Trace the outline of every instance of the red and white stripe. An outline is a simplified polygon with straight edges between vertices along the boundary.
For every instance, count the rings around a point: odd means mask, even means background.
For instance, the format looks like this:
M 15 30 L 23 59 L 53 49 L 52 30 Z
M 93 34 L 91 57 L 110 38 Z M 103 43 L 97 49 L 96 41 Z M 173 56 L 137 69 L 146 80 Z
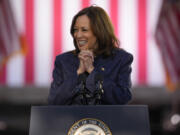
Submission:
M 74 49 L 73 42 L 70 32 L 70 27 L 73 16 L 81 9 L 93 4 L 100 6 L 106 10 L 112 20 L 115 30 L 115 32 L 121 43 L 121 47 L 132 53 L 134 57 L 132 77 L 133 85 L 164 85 L 164 73 L 161 61 L 157 47 L 154 41 L 154 37 L 153 36 L 158 15 L 162 0 L 156 1 L 158 0 L 15 0 L 10 0 L 12 4 L 18 26 L 18 30 L 25 33 L 27 37 L 28 49 L 28 53 L 26 57 L 21 56 L 17 56 L 10 60 L 4 70 L 4 74 L 0 82 L 1 84 L 5 84 L 11 86 L 33 85 L 40 86 L 49 86 L 52 78 L 52 72 L 55 56 L 63 52 Z

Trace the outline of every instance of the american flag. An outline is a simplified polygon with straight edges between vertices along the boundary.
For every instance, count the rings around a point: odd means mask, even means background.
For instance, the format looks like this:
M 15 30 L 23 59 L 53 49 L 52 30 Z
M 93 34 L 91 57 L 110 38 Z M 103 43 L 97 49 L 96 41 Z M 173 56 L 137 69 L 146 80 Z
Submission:
M 21 38 L 23 38 L 18 32 L 16 25 L 15 19 L 14 18 L 12 9 L 9 0 L 0 0 L 0 70 L 2 70 L 3 70 L 3 65 L 6 63 L 9 58 L 18 53 L 23 52 L 23 48 L 24 49 L 22 45 L 23 45 L 21 41 L 24 40 Z M 0 76 L 2 73 L 2 71 L 1 72 Z
M 175 89 L 176 83 L 177 85 L 180 81 L 180 64 L 179 60 L 180 54 L 180 0 L 164 0 L 160 14 L 155 35 L 158 46 L 161 52 L 161 54 L 168 77 L 170 78 L 169 88 L 174 89 Z
M 134 86 L 140 85 L 161 86 L 165 84 L 165 76 L 162 62 L 160 58 L 159 50 L 157 48 L 154 38 L 155 27 L 162 2 L 162 0 L 10 0 L 17 25 L 19 33 L 25 33 L 27 41 L 27 48 L 28 52 L 26 56 L 16 56 L 9 60 L 0 76 L 0 85 L 17 86 L 31 85 L 40 86 L 49 86 L 52 79 L 52 73 L 55 56 L 61 53 L 74 49 L 73 42 L 70 32 L 70 27 L 73 16 L 81 9 L 93 4 L 97 5 L 105 9 L 112 20 L 115 30 L 115 32 L 121 43 L 121 47 L 128 51 L 134 55 L 134 61 L 132 67 L 133 68 L 132 75 L 132 81 Z

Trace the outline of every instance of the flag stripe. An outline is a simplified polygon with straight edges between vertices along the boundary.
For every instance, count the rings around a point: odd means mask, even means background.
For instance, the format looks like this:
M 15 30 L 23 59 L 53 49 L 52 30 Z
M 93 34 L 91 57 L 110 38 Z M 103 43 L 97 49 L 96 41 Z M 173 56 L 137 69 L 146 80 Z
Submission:
M 154 39 L 154 33 L 156 28 L 157 20 L 159 16 L 160 15 L 156 13 L 159 13 L 161 5 L 162 5 L 162 1 L 160 0 L 147 0 L 147 35 L 147 49 L 148 53 L 147 58 L 147 73 L 148 75 L 147 80 L 147 84 L 151 84 L 159 87 L 165 82 L 165 78 L 163 65 L 162 60 L 160 61 L 155 60 L 160 57 L 159 51 L 157 50 L 158 48 Z M 158 72 L 158 77 L 157 75 Z
M 129 52 L 133 54 L 134 60 L 132 64 L 133 69 L 132 72 L 132 79 L 133 85 L 137 85 L 138 84 L 137 71 L 138 70 L 137 63 L 138 62 L 137 55 L 137 43 L 138 45 L 137 38 L 137 30 L 138 32 L 137 25 L 138 21 L 137 14 L 137 0 L 131 1 L 133 0 L 120 0 L 119 3 L 119 20 L 120 24 L 119 33 L 119 37 L 121 45 L 122 48 L 129 51 Z
M 114 27 L 114 31 L 117 37 L 118 37 L 118 31 L 119 27 L 118 18 L 118 1 L 120 0 L 111 0 L 110 3 L 110 16 Z
M 146 62 L 147 58 L 147 45 L 146 41 L 147 43 L 146 35 L 147 37 L 146 32 L 146 0 L 138 0 L 138 78 L 139 84 L 143 84 L 142 85 L 146 84 L 147 74 L 146 69 L 147 69 L 146 65 L 148 64 Z
M 63 39 L 62 42 L 62 52 L 64 52 L 69 51 L 74 49 L 73 39 L 70 33 L 71 22 L 75 14 L 77 14 L 79 11 L 81 4 L 80 5 L 81 0 L 71 1 L 73 0 L 65 0 L 61 1 L 63 2 L 63 11 L 62 9 L 63 13 L 61 13 L 66 15 L 63 16 L 62 27 L 63 25 L 62 30 L 63 34 L 61 35 L 63 36 L 62 39 Z M 69 4 L 70 3 L 72 4 Z
M 53 61 L 54 61 L 56 56 L 62 52 L 62 32 L 61 34 L 62 30 L 61 32 L 62 28 L 62 20 L 63 22 L 62 17 L 62 1 L 60 0 L 53 0 L 53 47 L 54 45 L 53 52 Z
M 6 85 L 6 66 L 5 65 L 1 67 L 0 78 L 0 84 L 4 85 L 5 83 Z
M 52 46 L 52 25 L 53 21 L 52 17 L 53 13 L 53 6 L 51 0 L 43 0 L 43 4 L 42 5 L 41 0 L 36 0 L 35 3 L 35 14 L 36 12 L 35 19 L 35 28 L 34 26 L 35 32 L 35 43 L 34 41 L 35 47 L 34 45 L 35 51 L 34 49 L 35 55 L 35 85 L 38 86 L 45 86 L 49 83 L 51 74 L 52 62 L 53 53 Z
M 26 56 L 25 65 L 25 76 L 26 84 L 33 84 L 34 82 L 34 0 L 26 0 L 24 4 L 25 4 L 25 30 L 28 46 L 28 52 Z
M 90 0 L 81 0 L 81 9 L 89 6 L 90 4 Z

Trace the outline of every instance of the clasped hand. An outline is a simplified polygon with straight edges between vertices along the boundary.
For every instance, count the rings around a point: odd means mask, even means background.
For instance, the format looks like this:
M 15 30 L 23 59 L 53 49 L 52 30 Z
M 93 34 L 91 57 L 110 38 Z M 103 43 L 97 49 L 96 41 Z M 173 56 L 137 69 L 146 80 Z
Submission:
M 94 68 L 93 64 L 94 60 L 94 56 L 92 51 L 88 50 L 83 50 L 79 53 L 78 57 L 80 61 L 79 67 L 77 71 L 77 73 L 78 75 L 85 72 L 91 73 L 92 72 Z

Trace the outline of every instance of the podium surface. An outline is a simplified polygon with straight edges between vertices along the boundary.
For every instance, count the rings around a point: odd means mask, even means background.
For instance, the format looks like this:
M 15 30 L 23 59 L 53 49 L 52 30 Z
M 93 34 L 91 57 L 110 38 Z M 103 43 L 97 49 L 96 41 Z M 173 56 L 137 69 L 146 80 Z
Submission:
M 149 119 L 148 110 L 147 106 L 143 105 L 103 105 L 101 106 L 33 106 L 31 109 L 31 115 L 30 124 L 29 135 L 97 135 L 104 135 L 102 134 L 109 135 L 150 135 Z M 89 133 L 93 131 L 95 133 Z M 87 126 L 90 125 L 90 127 Z

